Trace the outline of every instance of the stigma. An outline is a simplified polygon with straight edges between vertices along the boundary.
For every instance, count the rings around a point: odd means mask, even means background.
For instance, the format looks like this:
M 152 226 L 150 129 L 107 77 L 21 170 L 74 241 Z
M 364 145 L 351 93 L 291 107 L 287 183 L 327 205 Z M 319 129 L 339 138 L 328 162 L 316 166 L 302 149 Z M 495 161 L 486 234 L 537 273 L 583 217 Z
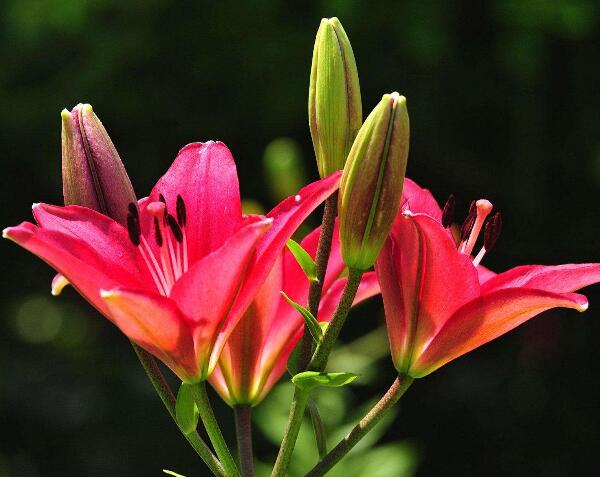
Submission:
M 136 203 L 129 203 L 127 219 L 127 227 L 130 240 L 138 249 L 151 276 L 160 294 L 167 297 L 177 280 L 189 269 L 187 239 L 185 231 L 187 219 L 185 203 L 181 195 L 177 195 L 175 217 L 169 212 L 165 198 L 161 193 L 158 201 L 152 202 L 147 205 L 145 211 L 150 221 L 150 232 L 147 238 L 141 231 L 139 211 Z M 148 240 L 153 240 L 156 245 L 153 249 Z
M 491 216 L 493 206 L 491 202 L 485 199 L 480 199 L 471 203 L 467 216 L 460 229 L 460 237 L 458 245 L 458 251 L 463 254 L 471 256 L 482 230 L 484 230 L 483 245 L 473 259 L 473 265 L 477 267 L 481 262 L 486 253 L 490 251 L 498 239 L 501 232 L 502 224 L 501 212 L 497 212 Z M 444 208 L 442 224 L 446 228 L 450 227 L 454 212 L 454 198 L 452 195 Z

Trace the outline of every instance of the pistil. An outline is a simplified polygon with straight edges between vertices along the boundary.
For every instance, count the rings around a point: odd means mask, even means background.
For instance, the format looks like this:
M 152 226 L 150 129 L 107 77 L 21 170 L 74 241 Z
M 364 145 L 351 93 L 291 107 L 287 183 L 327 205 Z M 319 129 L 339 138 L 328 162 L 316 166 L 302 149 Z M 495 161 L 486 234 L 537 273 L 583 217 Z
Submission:
M 493 208 L 492 203 L 484 199 L 480 199 L 475 204 L 476 214 L 473 221 L 473 211 L 470 212 L 469 217 L 473 224 L 468 234 L 468 238 L 463 238 L 460 248 L 461 253 L 469 254 L 470 256 L 487 217 Z

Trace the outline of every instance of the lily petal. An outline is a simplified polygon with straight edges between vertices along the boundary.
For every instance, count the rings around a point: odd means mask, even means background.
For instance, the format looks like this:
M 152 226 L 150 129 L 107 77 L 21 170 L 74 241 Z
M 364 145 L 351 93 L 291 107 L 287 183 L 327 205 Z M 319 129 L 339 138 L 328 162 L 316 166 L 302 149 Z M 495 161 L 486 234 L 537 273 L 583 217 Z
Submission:
M 169 297 L 176 302 L 183 313 L 192 321 L 199 324 L 195 329 L 194 340 L 197 360 L 204 364 L 203 377 L 208 377 L 216 361 L 209 362 L 209 355 L 218 336 L 229 336 L 232 328 L 242 316 L 232 316 L 231 310 L 241 286 L 244 282 L 249 264 L 254 254 L 257 241 L 270 225 L 272 221 L 268 218 L 258 222 L 254 222 L 240 229 L 216 251 L 206 256 L 189 269 L 175 284 Z
M 183 381 L 192 382 L 198 379 L 199 371 L 196 362 L 190 326 L 173 301 L 161 295 L 122 289 L 113 289 L 101 292 L 102 298 L 106 304 L 112 319 L 125 335 L 152 354 L 158 357 L 176 373 Z
M 415 214 L 420 213 L 428 215 L 441 223 L 442 215 L 442 211 L 437 202 L 429 190 L 422 188 L 413 181 L 405 177 L 401 205 L 402 210 L 408 210 Z
M 142 206 L 159 201 L 161 193 L 166 201 L 168 211 L 175 216 L 177 208 L 177 195 L 182 196 L 186 210 L 186 232 L 188 239 L 189 260 L 191 264 L 220 247 L 240 226 L 242 214 L 238 180 L 235 163 L 229 149 L 223 143 L 210 141 L 205 143 L 191 143 L 180 150 L 175 160 L 163 177 L 157 182 L 147 201 L 142 202 Z M 143 220 L 142 226 L 148 234 L 147 228 L 152 227 L 151 221 Z M 144 214 L 142 209 L 141 214 L 143 219 Z
M 267 218 L 272 218 L 273 222 L 271 227 L 258 242 L 256 252 L 256 258 L 250 269 L 243 286 L 230 313 L 223 326 L 223 330 L 231 330 L 237 323 L 240 317 L 249 306 L 259 288 L 266 278 L 282 251 L 288 239 L 312 211 L 339 187 L 341 172 L 337 172 L 325 178 L 312 183 L 300 190 L 298 194 L 287 198 L 267 214 Z M 228 336 L 226 331 L 218 336 L 211 359 L 213 367 Z
M 390 235 L 375 265 L 381 287 L 392 354 L 397 369 L 401 370 L 409 368 L 412 356 L 418 356 L 422 349 L 452 315 L 458 309 L 465 303 L 478 296 L 480 287 L 476 270 L 468 256 L 459 253 L 451 237 L 439 222 L 428 215 L 403 213 L 401 218 L 397 219 Z
M 567 264 L 555 266 L 531 265 L 519 266 L 500 274 L 489 280 L 482 286 L 482 293 L 488 293 L 494 290 L 523 287 L 558 293 L 573 292 L 592 284 L 600 282 L 600 263 L 588 263 L 586 264 Z
M 332 318 L 336 308 L 340 300 L 347 281 L 346 277 L 337 280 L 324 294 L 320 303 L 319 318 L 319 322 L 329 322 Z M 380 286 L 375 272 L 366 272 L 362 278 L 356 295 L 353 301 L 353 306 L 380 293 Z
M 452 360 L 502 335 L 542 312 L 555 307 L 573 308 L 581 312 L 587 310 L 588 304 L 585 296 L 572 293 L 553 293 L 547 291 L 523 288 L 499 289 L 471 301 L 455 312 L 425 350 L 412 365 L 410 373 L 414 377 L 423 377 Z
M 38 233 L 45 237 L 52 236 L 46 232 L 59 232 L 66 242 L 55 241 L 55 245 L 64 249 L 65 254 L 72 255 L 110 277 L 122 287 L 136 289 L 152 289 L 147 286 L 152 280 L 136 248 L 129 239 L 128 232 L 123 226 L 106 216 L 91 209 L 74 205 L 63 207 L 40 203 L 33 206 L 33 214 L 39 226 Z M 74 284 L 72 277 L 66 277 Z M 60 267 L 59 263 L 55 264 Z
M 103 314 L 107 316 L 107 308 L 100 296 L 100 289 L 108 289 L 137 282 L 124 275 L 116 276 L 105 274 L 102 268 L 97 268 L 102 259 L 96 255 L 95 251 L 71 236 L 64 233 L 43 229 L 26 221 L 18 226 L 8 228 L 3 231 L 3 236 L 12 240 L 39 257 L 65 277 L 81 295 Z

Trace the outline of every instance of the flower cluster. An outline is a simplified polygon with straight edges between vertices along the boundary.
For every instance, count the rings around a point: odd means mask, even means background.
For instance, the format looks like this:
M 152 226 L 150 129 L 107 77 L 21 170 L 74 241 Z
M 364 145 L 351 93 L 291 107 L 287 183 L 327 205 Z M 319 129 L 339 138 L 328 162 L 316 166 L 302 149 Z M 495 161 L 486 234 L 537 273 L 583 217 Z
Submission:
M 42 259 L 58 272 L 51 289 L 56 296 L 68 283 L 133 342 L 169 367 L 183 383 L 177 403 L 177 422 L 185 429 L 186 392 L 190 389 L 219 458 L 212 471 L 236 476 L 236 467 L 213 426 L 200 383 L 209 382 L 227 404 L 239 410 L 258 405 L 290 366 L 296 390 L 290 420 L 273 475 L 285 475 L 310 391 L 318 385 L 342 386 L 356 377 L 346 373 L 325 373 L 327 359 L 352 304 L 382 293 L 391 355 L 399 380 L 381 402 L 309 475 L 323 475 L 376 421 L 376 414 L 398 399 L 413 379 L 424 377 L 450 361 L 494 339 L 548 309 L 558 307 L 587 310 L 587 299 L 575 291 L 600 281 L 600 264 L 526 265 L 497 274 L 480 264 L 499 238 L 503 219 L 487 199 L 474 200 L 462 225 L 454 224 L 454 198 L 450 198 L 442 210 L 430 192 L 405 177 L 409 147 L 409 122 L 406 98 L 395 92 L 384 95 L 363 123 L 358 71 L 348 38 L 338 19 L 324 19 L 315 42 L 309 92 L 309 124 L 321 180 L 309 184 L 264 215 L 243 215 L 236 167 L 229 149 L 219 141 L 187 144 L 147 196 L 138 200 L 119 156 L 104 127 L 88 104 L 62 113 L 62 163 L 64 206 L 33 204 L 34 221 L 4 229 L 3 235 Z M 327 212 L 322 225 L 293 246 L 285 246 L 306 218 L 325 200 Z M 240 449 L 243 475 L 252 475 L 252 464 L 241 440 Z M 209 451 L 204 461 L 212 462 Z

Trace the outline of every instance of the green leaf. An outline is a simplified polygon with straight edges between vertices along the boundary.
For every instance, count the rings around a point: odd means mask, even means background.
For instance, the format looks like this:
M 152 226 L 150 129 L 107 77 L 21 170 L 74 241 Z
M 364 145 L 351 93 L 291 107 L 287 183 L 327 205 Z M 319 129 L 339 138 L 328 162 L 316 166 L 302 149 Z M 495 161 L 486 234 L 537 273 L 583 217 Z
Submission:
M 289 239 L 287 243 L 287 247 L 293 255 L 300 266 L 310 281 L 317 281 L 317 276 L 316 265 L 314 261 L 307 251 L 298 243 L 292 239 Z
M 187 435 L 195 431 L 198 423 L 199 415 L 199 410 L 194 400 L 190 385 L 182 383 L 177 393 L 176 408 L 176 420 L 182 432 Z
M 308 400 L 308 408 L 314 433 L 318 451 L 320 459 L 323 459 L 327 453 L 326 433 L 323 422 L 320 415 L 316 402 L 312 398 Z
M 350 383 L 358 378 L 358 374 L 341 372 L 335 373 L 330 373 L 311 371 L 306 371 L 295 375 L 292 379 L 292 382 L 301 389 L 308 391 L 318 386 L 337 387 L 343 386 Z
M 290 305 L 294 307 L 303 317 L 308 328 L 313 338 L 317 344 L 321 343 L 323 336 L 323 332 L 321 327 L 319 323 L 309 310 L 303 306 L 295 302 L 289 298 L 285 292 L 281 291 L 282 295 Z
M 182 475 L 170 470 L 163 469 L 163 472 L 166 474 L 176 477 L 186 477 Z

